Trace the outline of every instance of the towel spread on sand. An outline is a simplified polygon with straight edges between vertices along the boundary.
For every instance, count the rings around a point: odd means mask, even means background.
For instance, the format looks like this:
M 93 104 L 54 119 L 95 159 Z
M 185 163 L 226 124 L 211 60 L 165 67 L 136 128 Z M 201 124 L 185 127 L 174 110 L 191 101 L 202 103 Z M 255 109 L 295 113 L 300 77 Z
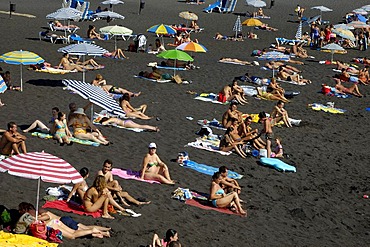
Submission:
M 188 160 L 184 160 L 182 166 L 186 168 L 190 168 L 204 174 L 208 175 L 212 175 L 216 172 L 218 172 L 219 168 L 203 164 L 200 164 L 194 161 Z M 228 173 L 228 177 L 234 179 L 240 179 L 244 176 L 232 171 L 229 170 Z
M 133 76 L 136 78 L 138 78 L 154 82 L 161 83 L 165 83 L 172 82 L 171 80 L 157 79 L 153 79 L 141 76 L 135 75 Z
M 245 61 L 241 62 L 228 61 L 222 60 L 217 61 L 220 63 L 232 64 L 246 66 L 253 66 L 253 64 L 249 62 Z
M 68 212 L 80 215 L 92 216 L 93 218 L 97 218 L 101 217 L 102 213 L 101 210 L 91 213 L 93 212 L 85 212 L 83 206 L 71 201 L 67 202 L 62 200 L 56 200 L 54 201 L 46 201 L 46 203 L 41 207 L 44 208 L 50 208 L 57 209 L 61 211 Z
M 211 202 L 203 200 L 195 199 L 190 199 L 185 201 L 185 204 L 189 205 L 203 209 L 208 210 L 213 210 L 222 213 L 241 216 L 241 215 L 235 212 L 234 212 L 227 208 L 217 208 L 212 205 Z
M 93 124 L 97 125 L 106 126 L 111 126 L 116 127 L 122 129 L 130 130 L 136 132 L 141 132 L 145 131 L 144 129 L 136 128 L 127 128 L 116 124 L 102 125 L 99 121 L 104 117 L 106 116 L 102 115 L 99 115 L 101 114 L 94 113 L 93 122 Z M 107 117 L 109 117 L 108 115 Z
M 175 70 L 182 71 L 189 70 L 187 69 L 182 67 L 178 67 L 164 66 L 159 65 L 155 62 L 150 62 L 152 63 L 148 63 L 147 66 L 150 67 L 156 67 L 158 69 L 164 69 Z
M 219 146 L 220 140 L 211 139 L 213 140 L 207 139 L 207 136 L 203 136 L 205 137 L 201 137 L 197 138 L 195 142 L 191 142 L 184 146 L 186 147 L 188 146 L 200 149 L 206 150 L 212 152 L 216 152 L 222 155 L 229 155 L 233 152 L 229 151 L 227 152 L 219 150 Z
M 74 73 L 78 71 L 76 70 L 67 70 L 61 69 L 50 67 L 46 67 L 44 68 L 35 70 L 33 71 L 40 72 L 41 72 L 53 74 L 61 74 Z
M 96 147 L 100 145 L 101 144 L 92 141 L 79 139 L 74 137 L 71 137 L 70 140 L 75 143 L 84 144 L 82 145 L 96 146 Z M 35 136 L 44 139 L 52 139 L 54 138 L 53 135 L 39 132 L 34 132 L 30 135 Z
M 125 170 L 123 169 L 113 168 L 111 172 L 112 172 L 113 175 L 116 175 L 120 177 L 121 178 L 126 179 L 130 179 L 145 182 L 150 183 L 154 184 L 152 183 L 160 184 L 160 182 L 159 181 L 151 180 L 144 180 L 140 178 L 141 173 L 140 172 L 140 171 Z
M 59 245 L 56 243 L 49 243 L 48 241 L 38 238 L 24 234 L 17 234 L 7 233 L 3 231 L 0 231 L 0 246 L 5 247 L 56 247 Z
M 317 103 L 313 103 L 308 105 L 310 108 L 316 111 L 320 111 L 328 112 L 334 114 L 342 114 L 346 112 L 346 110 L 338 108 L 336 108 L 329 106 Z
M 217 95 L 213 93 L 202 93 L 200 94 L 194 98 L 194 99 L 207 102 L 211 102 L 216 104 L 220 104 L 225 105 L 230 103 L 228 102 L 223 103 L 217 100 Z
M 198 125 L 206 126 L 209 127 L 217 129 L 224 130 L 226 131 L 226 127 L 225 129 L 224 127 L 219 121 L 215 119 L 211 120 L 203 119 L 204 120 L 199 120 L 197 121 Z
M 290 84 L 303 86 L 308 84 L 302 83 L 301 84 L 295 81 L 282 80 L 282 79 L 277 78 L 276 81 L 279 82 L 289 83 Z

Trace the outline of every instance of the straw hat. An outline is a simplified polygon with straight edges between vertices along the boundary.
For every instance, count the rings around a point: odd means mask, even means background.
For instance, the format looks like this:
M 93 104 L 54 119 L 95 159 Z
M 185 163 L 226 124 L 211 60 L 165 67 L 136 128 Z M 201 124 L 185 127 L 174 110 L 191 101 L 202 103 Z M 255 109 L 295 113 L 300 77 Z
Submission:
M 77 109 L 78 110 L 74 111 L 74 115 L 75 114 L 87 115 L 84 113 L 84 109 L 82 108 L 77 108 Z

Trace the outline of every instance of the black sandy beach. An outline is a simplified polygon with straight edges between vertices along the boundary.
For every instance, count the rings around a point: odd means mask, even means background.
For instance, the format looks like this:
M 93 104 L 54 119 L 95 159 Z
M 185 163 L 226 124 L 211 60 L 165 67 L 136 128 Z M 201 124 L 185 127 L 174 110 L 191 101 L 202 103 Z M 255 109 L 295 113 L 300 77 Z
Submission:
M 332 23 L 338 23 L 347 12 L 366 4 L 368 1 L 321 0 L 301 1 L 275 1 L 275 7 L 264 12 L 272 18 L 264 21 L 271 26 L 278 28 L 278 32 L 257 31 L 259 39 L 240 42 L 213 40 L 215 32 L 231 35 L 236 16 L 232 14 L 205 13 L 201 11 L 211 0 L 202 5 L 188 5 L 184 1 L 168 0 L 147 0 L 142 14 L 138 16 L 139 0 L 126 0 L 124 5 L 115 6 L 113 10 L 126 16 L 125 20 L 115 20 L 111 24 L 120 24 L 148 36 L 148 44 L 154 44 L 155 37 L 145 31 L 150 26 L 161 23 L 170 24 L 184 22 L 177 14 L 182 11 L 190 10 L 199 15 L 199 25 L 205 29 L 202 33 L 191 35 L 210 50 L 204 54 L 195 54 L 195 62 L 200 69 L 179 73 L 192 83 L 188 85 L 160 84 L 134 78 L 141 70 L 148 70 L 145 64 L 159 60 L 153 55 L 141 53 L 125 53 L 130 58 L 123 61 L 96 57 L 97 62 L 105 65 L 105 69 L 86 73 L 87 82 L 92 80 L 100 72 L 110 83 L 136 92 L 141 91 L 142 95 L 132 100 L 133 105 L 148 104 L 148 115 L 158 116 L 161 120 L 149 120 L 148 124 L 160 126 L 161 131 L 157 133 L 148 132 L 140 133 L 113 128 L 100 128 L 114 145 L 98 147 L 78 145 L 60 147 L 55 141 L 39 139 L 26 133 L 28 151 L 45 151 L 65 159 L 77 169 L 87 166 L 92 171 L 87 183 L 92 184 L 94 175 L 101 167 L 106 158 L 112 159 L 115 167 L 138 170 L 149 142 L 157 142 L 158 153 L 164 162 L 168 164 L 172 176 L 178 183 L 174 186 L 158 185 L 117 178 L 125 190 L 134 196 L 152 200 L 151 205 L 132 208 L 143 215 L 137 219 L 117 215 L 115 220 L 73 215 L 78 221 L 89 224 L 100 224 L 112 227 L 112 237 L 103 239 L 84 238 L 73 240 L 65 240 L 62 246 L 137 246 L 149 244 L 154 232 L 163 235 L 168 228 L 177 229 L 183 246 L 369 246 L 370 201 L 361 197 L 370 192 L 368 169 L 370 156 L 368 142 L 370 114 L 365 109 L 370 106 L 369 97 L 344 99 L 328 97 L 318 93 L 322 83 L 335 85 L 328 76 L 334 75 L 333 65 L 321 65 L 317 61 L 331 58 L 330 54 L 308 50 L 314 59 L 304 61 L 305 65 L 299 66 L 305 78 L 312 80 L 312 84 L 305 86 L 282 84 L 286 90 L 298 90 L 302 92 L 286 106 L 293 118 L 304 120 L 301 126 L 292 128 L 274 128 L 275 134 L 282 137 L 284 148 L 296 165 L 297 173 L 284 173 L 259 165 L 256 158 L 243 159 L 236 155 L 225 156 L 184 146 L 196 138 L 195 132 L 201 127 L 196 124 L 197 119 L 220 119 L 227 106 L 194 100 L 186 91 L 205 92 L 217 92 L 234 78 L 247 72 L 259 76 L 271 76 L 271 72 L 260 70 L 259 66 L 243 66 L 218 63 L 220 57 L 229 57 L 249 61 L 255 60 L 250 56 L 252 50 L 267 47 L 278 37 L 293 38 L 298 27 L 297 18 L 293 14 L 297 3 L 306 8 L 305 16 L 313 16 L 319 13 L 309 8 L 320 4 L 335 10 L 323 14 Z M 24 92 L 6 91 L 0 98 L 7 105 L 0 108 L 0 127 L 4 129 L 9 121 L 15 121 L 22 129 L 37 119 L 48 121 L 52 107 L 56 106 L 67 112 L 69 102 L 76 102 L 80 107 L 88 103 L 78 96 L 62 89 L 61 80 L 66 78 L 82 80 L 82 73 L 55 75 L 30 71 L 23 67 Z M 211 177 L 180 166 L 170 160 L 176 158 L 179 151 L 188 151 L 191 160 L 214 166 L 224 165 L 245 176 L 239 181 L 243 189 L 241 196 L 249 216 L 245 218 L 192 207 L 171 198 L 171 192 L 179 186 L 208 193 Z M 65 45 L 39 41 L 37 33 L 47 26 L 46 15 L 61 7 L 61 0 L 16 0 L 16 12 L 37 16 L 33 18 L 0 14 L 0 54 L 19 49 L 35 52 L 53 65 L 57 65 L 62 55 L 56 50 Z M 0 173 L 0 203 L 15 209 L 21 201 L 35 202 L 37 181 L 12 176 L 6 173 Z M 270 112 L 276 102 L 250 99 L 248 105 L 240 106 L 240 110 L 247 113 Z M 336 107 L 346 109 L 346 114 L 332 114 L 309 109 L 307 105 L 315 102 L 324 104 L 332 100 Z M 335 54 L 336 58 L 348 62 L 352 57 L 365 56 L 369 53 L 350 49 L 346 55 Z M 10 70 L 15 83 L 19 82 L 20 66 L 1 63 L 3 70 Z M 243 1 L 238 1 L 235 12 L 254 11 Z M 115 44 L 112 40 L 95 42 L 111 51 Z M 90 22 L 80 22 L 80 35 L 84 36 Z M 9 1 L 0 1 L 0 10 L 9 10 Z M 130 41 L 119 40 L 118 47 L 126 49 Z M 106 21 L 95 21 L 94 25 L 99 28 L 107 25 Z M 42 182 L 41 196 L 47 187 L 56 185 Z M 95 10 L 101 1 L 91 0 L 91 8 Z M 365 95 L 369 95 L 369 88 L 361 85 L 360 89 Z M 172 39 L 165 38 L 165 43 L 172 43 Z M 187 115 L 193 117 L 193 121 L 186 120 Z

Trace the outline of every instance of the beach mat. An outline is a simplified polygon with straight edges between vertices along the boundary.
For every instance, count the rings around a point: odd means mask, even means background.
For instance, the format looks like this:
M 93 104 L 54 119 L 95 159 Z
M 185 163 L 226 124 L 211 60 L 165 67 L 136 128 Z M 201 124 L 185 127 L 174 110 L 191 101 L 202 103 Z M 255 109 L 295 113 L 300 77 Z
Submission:
M 204 174 L 213 176 L 212 175 L 216 172 L 218 172 L 219 168 L 203 164 L 200 164 L 194 161 L 189 160 L 185 160 L 182 165 L 183 167 L 192 169 Z M 232 179 L 240 179 L 244 176 L 232 171 L 228 170 L 228 177 Z
M 56 243 L 49 243 L 48 241 L 28 235 L 24 234 L 17 234 L 9 233 L 2 231 L 0 231 L 0 246 L 3 247 L 42 247 L 56 247 L 59 245 Z
M 154 183 L 158 184 L 162 184 L 158 181 L 152 180 L 144 180 L 140 178 L 140 172 L 138 171 L 127 170 L 123 169 L 113 168 L 111 172 L 112 172 L 112 174 L 121 177 L 119 178 L 128 179 L 136 180 L 138 181 L 150 183 L 154 184 Z
M 206 102 L 210 102 L 212 103 L 225 105 L 229 103 L 230 102 L 227 102 L 223 103 L 217 100 L 217 95 L 213 93 L 202 93 L 200 94 L 194 98 L 194 99 Z
M 136 78 L 138 78 L 154 82 L 161 83 L 168 83 L 173 81 L 170 80 L 166 80 L 158 79 L 158 80 L 145 77 L 136 75 L 133 76 Z
M 317 103 L 312 103 L 307 106 L 316 111 L 322 111 L 334 114 L 342 114 L 346 112 L 346 110 L 338 108 L 336 108 L 332 107 Z
M 100 146 L 100 143 L 97 143 L 92 141 L 79 139 L 74 137 L 71 137 L 70 139 L 72 142 L 84 145 L 95 146 L 95 147 Z M 53 135 L 39 132 L 32 132 L 32 134 L 30 135 L 44 139 L 52 139 L 54 138 Z
M 203 200 L 191 199 L 189 199 L 185 201 L 185 204 L 203 209 L 208 210 L 213 210 L 222 213 L 226 214 L 235 215 L 241 216 L 241 215 L 230 210 L 226 208 L 217 208 L 212 205 L 211 206 L 211 202 Z
M 191 142 L 184 146 L 186 147 L 188 146 L 193 147 L 199 149 L 205 150 L 218 153 L 222 155 L 229 155 L 233 153 L 230 151 L 227 152 L 219 150 L 219 144 L 220 140 L 207 140 L 207 137 L 204 137 L 200 138 L 196 138 L 198 139 L 194 142 Z
M 80 215 L 91 216 L 94 218 L 98 218 L 102 216 L 101 210 L 92 213 L 88 212 L 85 212 L 83 206 L 71 201 L 69 202 L 68 202 L 61 200 L 56 200 L 54 201 L 46 201 L 46 203 L 41 207 L 44 208 L 50 208 L 57 209 L 61 211 L 68 212 Z

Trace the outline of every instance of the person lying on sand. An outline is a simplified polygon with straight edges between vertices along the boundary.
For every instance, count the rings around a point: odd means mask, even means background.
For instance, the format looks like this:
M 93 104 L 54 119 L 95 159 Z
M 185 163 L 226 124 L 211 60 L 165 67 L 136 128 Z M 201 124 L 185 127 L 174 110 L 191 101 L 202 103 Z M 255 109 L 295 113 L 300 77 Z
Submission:
M 295 44 L 292 46 L 291 53 L 292 53 L 297 57 L 302 58 L 306 58 L 308 57 L 307 50 L 303 48 L 303 44 L 304 44 L 303 42 L 299 44 Z
M 282 96 L 278 93 L 269 93 L 265 91 L 260 87 L 257 87 L 257 96 L 258 96 L 265 99 L 272 100 L 280 100 L 286 103 L 287 102 L 289 102 L 289 100 L 288 100 L 283 96 Z
M 3 133 L 3 134 L 0 140 L 0 154 L 7 155 L 20 154 L 22 150 L 23 153 L 27 153 L 26 143 L 25 142 L 27 138 L 23 135 L 20 134 L 17 130 L 17 124 L 14 122 L 9 122 L 7 125 L 7 131 Z
M 94 237 L 99 238 L 110 237 L 110 232 L 111 228 L 93 225 L 89 226 L 83 224 L 75 221 L 71 217 L 67 216 L 60 217 L 48 211 L 42 209 L 39 211 L 38 220 L 43 221 L 47 226 L 52 228 L 56 230 L 60 230 L 62 232 L 62 236 L 69 239 L 74 239 L 85 236 L 90 235 Z M 31 204 L 26 202 L 23 202 L 18 205 L 20 215 L 23 215 L 27 213 L 33 217 L 36 217 L 36 211 L 35 207 Z
M 272 70 L 272 69 L 276 70 L 280 68 L 281 67 L 283 67 L 285 72 L 292 74 L 295 73 L 301 73 L 302 71 L 293 66 L 285 64 L 285 63 L 278 61 L 270 61 L 266 63 L 265 66 L 266 67 Z
M 334 78 L 334 79 L 336 82 L 335 88 L 337 93 L 344 94 L 349 94 L 353 95 L 357 97 L 363 97 L 363 96 L 360 92 L 357 84 L 350 85 L 352 86 L 348 88 L 343 86 L 340 79 Z
M 124 120 L 117 118 L 112 117 L 108 118 L 107 117 L 103 117 L 100 121 L 101 124 L 104 125 L 109 125 L 114 124 L 127 128 L 136 128 L 148 130 L 156 132 L 159 132 L 159 128 L 155 126 L 148 125 L 144 125 L 138 124 L 128 119 Z
M 366 65 L 370 65 L 370 59 L 369 59 L 365 57 L 361 58 L 362 57 L 358 57 L 356 58 L 352 58 L 352 61 L 358 63 L 364 64 Z
M 104 53 L 103 55 L 104 57 L 108 57 L 118 59 L 124 58 L 127 59 L 129 58 L 125 56 L 122 50 L 123 49 L 118 48 L 117 49 L 111 52 Z
M 301 85 L 306 84 L 310 84 L 311 82 L 310 80 L 304 79 L 298 74 L 290 74 L 286 72 L 285 72 L 283 67 L 279 67 L 279 72 L 278 70 L 277 76 L 279 79 L 287 81 L 291 81 L 296 82 L 296 83 Z
M 276 28 L 270 27 L 268 24 L 264 23 L 262 25 L 257 28 L 261 30 L 274 31 L 274 32 L 277 31 L 279 30 Z
M 146 115 L 144 113 L 147 107 L 148 106 L 144 104 L 142 105 L 138 108 L 134 108 L 130 103 L 131 95 L 130 97 L 129 93 L 125 93 L 119 100 L 121 108 L 122 108 L 126 115 L 126 117 L 129 117 L 142 119 L 147 120 L 153 118 Z
M 107 184 L 107 187 L 112 194 L 114 198 L 118 198 L 121 202 L 122 204 L 126 206 L 130 206 L 126 201 L 126 200 L 138 206 L 141 205 L 148 204 L 152 203 L 150 201 L 148 202 L 142 202 L 137 200 L 130 195 L 129 196 L 128 192 L 124 191 L 118 181 L 113 179 L 113 175 L 111 171 L 113 162 L 109 159 L 108 159 L 104 161 L 102 169 L 100 170 L 99 171 L 97 175 L 100 176 L 104 176 Z
M 243 210 L 238 194 L 235 191 L 230 193 L 226 194 L 224 190 L 221 188 L 220 183 L 222 181 L 222 177 L 220 173 L 218 172 L 217 172 L 213 174 L 210 189 L 210 193 L 209 200 L 211 200 L 213 206 L 217 208 L 225 208 L 227 207 L 234 211 L 238 213 L 246 216 L 247 212 Z
M 345 62 L 340 61 L 336 61 L 336 65 L 337 65 L 336 69 L 342 71 L 344 68 L 346 72 L 354 74 L 358 74 L 359 72 L 359 70 L 358 69 L 354 67 L 344 63 Z
M 106 80 L 105 80 L 101 74 L 97 74 L 95 78 L 91 83 L 92 85 L 100 87 L 106 92 L 110 94 L 123 94 L 127 93 L 131 95 L 133 97 L 137 97 L 141 95 L 141 92 L 137 93 L 134 93 L 122 88 L 107 84 Z
M 70 71 L 77 70 L 79 72 L 83 72 L 85 70 L 84 66 L 73 63 L 73 61 L 69 59 L 69 55 L 68 53 L 64 53 L 62 58 L 58 66 L 58 68 L 61 68 L 65 70 L 72 70 Z
M 148 146 L 148 152 L 144 157 L 142 163 L 141 175 L 141 179 L 150 180 L 155 180 L 160 182 L 164 184 L 168 184 L 171 185 L 175 184 L 175 181 L 171 179 L 168 167 L 167 166 L 159 157 L 156 153 L 157 149 L 157 145 L 154 143 L 150 143 Z
M 228 62 L 241 64 L 246 65 L 251 65 L 253 64 L 247 61 L 239 60 L 240 59 L 230 58 L 223 57 L 219 59 L 219 62 Z
M 351 75 L 347 72 L 345 68 L 342 68 L 342 70 L 340 74 L 337 74 L 333 77 L 339 79 L 344 82 L 351 82 L 356 84 L 360 83 L 364 85 L 368 85 L 367 81 L 366 70 L 361 70 L 361 78 L 360 75 L 360 70 L 359 72 L 359 76 L 355 76 Z

